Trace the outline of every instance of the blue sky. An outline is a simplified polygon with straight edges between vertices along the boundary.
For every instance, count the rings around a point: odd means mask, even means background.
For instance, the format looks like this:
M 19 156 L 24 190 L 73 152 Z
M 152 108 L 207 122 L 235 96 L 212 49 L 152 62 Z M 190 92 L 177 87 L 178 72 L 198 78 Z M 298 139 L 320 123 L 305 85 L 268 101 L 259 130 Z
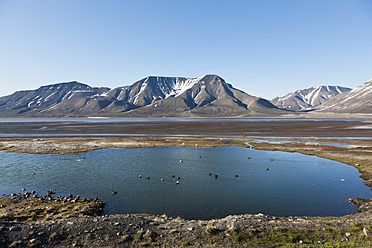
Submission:
M 319 85 L 337 85 L 355 87 L 372 78 L 372 1 L 368 0 L 251 0 L 201 0 L 197 1 L 165 0 L 135 0 L 131 1 L 71 0 L 58 1 L 42 0 L 0 0 L 0 97 L 21 89 L 35 89 L 42 85 L 75 80 L 94 86 L 118 87 L 131 84 L 140 79 L 150 75 L 196 77 L 206 74 L 218 74 L 234 86 L 250 94 L 270 99 L 298 89 Z

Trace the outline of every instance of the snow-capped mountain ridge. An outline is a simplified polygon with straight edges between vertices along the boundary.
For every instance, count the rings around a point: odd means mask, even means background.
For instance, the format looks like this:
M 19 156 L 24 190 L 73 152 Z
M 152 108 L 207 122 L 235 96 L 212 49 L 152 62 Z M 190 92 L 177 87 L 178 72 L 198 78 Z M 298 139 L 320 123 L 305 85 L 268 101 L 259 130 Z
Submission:
M 323 112 L 348 113 L 372 113 L 372 79 L 362 85 L 357 87 L 351 91 L 345 92 L 333 98 L 326 103 L 318 107 L 316 111 Z
M 338 94 L 352 90 L 349 88 L 338 86 L 317 86 L 309 88 L 295 91 L 296 92 L 289 93 L 281 97 L 278 97 L 271 100 L 271 103 L 280 108 L 290 109 L 297 111 L 302 111 L 311 110 L 322 104 Z
M 16 92 L 11 95 L 0 98 L 0 116 L 5 117 L 15 116 L 44 117 L 87 116 L 191 116 L 232 116 L 279 114 L 283 112 L 264 99 L 254 97 L 234 88 L 217 75 L 207 75 L 196 78 L 150 76 L 129 85 L 113 89 L 105 88 L 95 88 L 76 82 L 64 83 L 53 85 L 43 86 L 36 90 Z

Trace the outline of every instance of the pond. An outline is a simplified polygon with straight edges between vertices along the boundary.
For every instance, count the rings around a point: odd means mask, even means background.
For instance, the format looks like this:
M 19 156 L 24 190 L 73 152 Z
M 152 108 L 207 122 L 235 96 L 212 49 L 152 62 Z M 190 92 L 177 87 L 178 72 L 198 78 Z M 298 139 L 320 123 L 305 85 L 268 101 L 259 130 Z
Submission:
M 347 201 L 350 197 L 372 198 L 370 189 L 364 185 L 359 173 L 354 167 L 326 159 L 294 153 L 262 151 L 232 146 L 211 148 L 167 147 L 118 149 L 120 148 L 102 149 L 75 155 L 38 155 L 0 152 L 0 192 L 4 194 L 19 193 L 23 187 L 28 191 L 36 190 L 41 196 L 51 189 L 56 190 L 58 195 L 66 196 L 70 193 L 84 197 L 98 197 L 106 203 L 105 214 L 131 213 L 165 214 L 175 217 L 180 216 L 187 219 L 203 219 L 220 218 L 231 214 L 262 213 L 277 216 L 340 216 L 356 212 L 356 207 Z M 117 194 L 111 195 L 115 190 Z

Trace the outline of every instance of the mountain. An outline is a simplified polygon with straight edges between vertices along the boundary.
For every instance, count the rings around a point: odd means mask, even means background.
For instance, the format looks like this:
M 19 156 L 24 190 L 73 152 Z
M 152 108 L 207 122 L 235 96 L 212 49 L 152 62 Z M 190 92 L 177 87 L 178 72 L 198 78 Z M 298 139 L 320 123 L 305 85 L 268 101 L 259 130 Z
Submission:
M 53 112 L 54 109 L 63 113 L 72 112 L 78 108 L 83 108 L 86 104 L 89 98 L 95 96 L 93 95 L 101 94 L 109 90 L 109 88 L 93 88 L 85 84 L 80 83 L 73 81 L 75 82 L 62 83 L 51 85 L 43 86 L 36 90 L 18 91 L 10 95 L 6 96 L 0 98 L 0 116 L 3 117 L 30 116 L 38 116 L 43 115 L 43 112 Z
M 249 95 L 235 88 L 216 75 L 207 75 L 197 78 L 149 76 L 130 85 L 113 89 L 105 88 L 95 88 L 76 82 L 72 82 L 43 86 L 36 90 L 18 91 L 11 95 L 0 98 L 0 117 L 66 117 L 89 116 L 142 117 L 206 117 L 279 115 L 287 112 L 279 109 L 266 100 Z
M 285 95 L 280 97 L 277 97 L 271 100 L 271 103 L 280 108 L 293 110 L 294 111 L 306 111 L 315 109 L 319 105 L 323 104 L 335 96 L 340 94 L 352 90 L 349 88 L 338 86 L 316 86 L 318 87 L 313 87 L 296 91 Z
M 362 85 L 350 91 L 341 94 L 331 99 L 317 108 L 316 112 L 321 112 L 344 113 L 355 113 L 372 114 L 372 79 Z

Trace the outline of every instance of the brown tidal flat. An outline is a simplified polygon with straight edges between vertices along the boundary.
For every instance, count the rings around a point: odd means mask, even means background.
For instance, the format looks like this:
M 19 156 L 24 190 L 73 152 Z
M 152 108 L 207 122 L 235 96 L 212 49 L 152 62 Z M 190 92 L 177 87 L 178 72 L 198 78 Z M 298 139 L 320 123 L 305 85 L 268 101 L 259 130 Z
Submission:
M 2 134 L 41 134 L 45 135 L 62 134 L 128 134 L 175 135 L 197 135 L 238 136 L 264 136 L 287 137 L 372 137 L 372 123 L 367 121 L 318 121 L 290 120 L 272 121 L 268 120 L 258 121 L 229 121 L 222 119 L 215 121 L 186 121 L 182 119 L 179 121 L 157 121 L 135 122 L 108 122 L 88 123 L 71 121 L 67 120 L 63 122 L 49 122 L 45 123 L 39 122 L 35 122 L 31 123 L 27 122 L 0 122 L 0 129 Z

